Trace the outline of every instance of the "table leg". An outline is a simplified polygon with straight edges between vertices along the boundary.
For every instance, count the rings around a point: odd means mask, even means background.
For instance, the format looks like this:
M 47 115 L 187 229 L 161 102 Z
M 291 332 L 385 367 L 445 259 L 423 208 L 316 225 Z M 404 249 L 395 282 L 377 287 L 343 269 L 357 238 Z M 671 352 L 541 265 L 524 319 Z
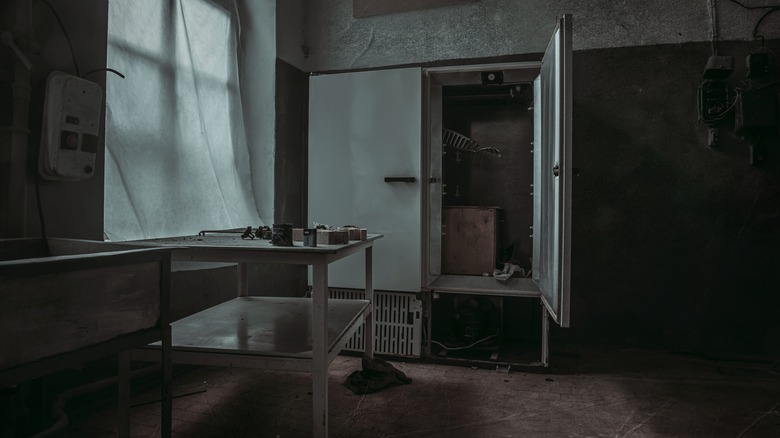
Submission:
M 365 297 L 370 303 L 369 308 L 370 312 L 365 319 L 365 350 L 364 352 L 367 357 L 373 357 L 374 338 L 373 327 L 374 298 L 373 283 L 373 247 L 370 246 L 365 249 L 365 278 L 366 292 Z
M 130 394 L 131 390 L 130 371 L 131 356 L 129 351 L 123 351 L 118 354 L 118 436 L 121 438 L 130 437 Z
M 248 296 L 248 264 L 241 261 L 238 265 L 238 297 L 244 297 Z
M 541 362 L 542 366 L 547 367 L 549 359 L 548 341 L 549 333 L 549 320 L 548 311 L 542 302 L 541 307 L 542 317 L 541 350 Z
M 166 438 L 170 438 L 172 431 L 172 360 L 172 330 L 169 324 L 165 324 L 162 331 L 162 346 L 161 351 L 162 373 L 161 398 L 161 437 Z
M 313 264 L 312 325 L 311 329 L 312 335 L 312 349 L 313 361 L 312 365 L 313 395 L 313 431 L 312 436 L 319 437 L 326 437 L 328 429 L 328 418 L 327 353 L 327 337 L 328 331 L 326 318 L 328 310 L 328 266 L 324 259 Z

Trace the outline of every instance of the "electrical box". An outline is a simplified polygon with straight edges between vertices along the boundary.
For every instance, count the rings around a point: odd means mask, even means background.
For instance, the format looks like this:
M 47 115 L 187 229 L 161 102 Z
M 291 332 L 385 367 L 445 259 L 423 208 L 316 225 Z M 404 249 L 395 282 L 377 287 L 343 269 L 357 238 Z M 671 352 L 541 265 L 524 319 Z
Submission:
M 766 78 L 770 72 L 770 59 L 769 52 L 763 51 L 759 51 L 748 54 L 746 58 L 746 77 L 751 80 L 762 79 Z
M 708 126 L 714 126 L 725 117 L 729 110 L 731 95 L 730 88 L 726 82 L 717 80 L 705 80 L 699 85 L 698 95 L 699 121 Z
M 735 125 L 734 129 L 737 134 L 742 135 L 758 134 L 763 131 L 771 131 L 776 126 L 777 120 L 776 96 L 773 92 L 745 90 L 741 92 L 737 98 L 735 105 Z
M 98 151 L 101 108 L 103 91 L 99 84 L 61 72 L 53 72 L 48 76 L 45 97 L 39 161 L 39 172 L 43 178 L 51 180 L 77 181 L 91 178 L 95 169 L 96 156 Z
M 711 56 L 706 63 L 703 78 L 713 80 L 724 80 L 730 76 L 734 69 L 734 58 L 730 56 Z

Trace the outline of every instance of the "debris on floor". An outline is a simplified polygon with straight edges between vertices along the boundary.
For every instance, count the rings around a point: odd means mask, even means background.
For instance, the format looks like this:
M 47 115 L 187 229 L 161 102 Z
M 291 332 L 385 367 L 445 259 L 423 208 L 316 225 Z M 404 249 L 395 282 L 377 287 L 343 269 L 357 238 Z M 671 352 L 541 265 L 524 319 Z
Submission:
M 352 392 L 359 395 L 372 393 L 387 387 L 411 383 L 411 379 L 406 376 L 403 372 L 397 369 L 390 363 L 380 358 L 363 356 L 362 361 L 362 370 L 352 372 L 347 378 L 345 384 Z
M 500 373 L 509 373 L 511 368 L 511 365 L 501 366 L 496 365 L 496 371 Z

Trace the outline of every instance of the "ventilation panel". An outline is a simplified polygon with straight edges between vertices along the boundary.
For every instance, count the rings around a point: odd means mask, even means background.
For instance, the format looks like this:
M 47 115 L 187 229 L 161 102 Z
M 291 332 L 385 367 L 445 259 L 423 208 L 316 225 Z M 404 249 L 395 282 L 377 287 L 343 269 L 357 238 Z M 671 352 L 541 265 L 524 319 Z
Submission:
M 407 357 L 420 357 L 421 349 L 422 323 L 422 302 L 415 298 L 414 294 L 394 292 L 375 291 L 373 319 L 374 329 L 374 353 Z M 340 289 L 330 288 L 329 293 L 330 298 L 341 299 L 364 299 L 366 291 L 357 289 Z M 363 323 L 346 345 L 345 350 L 349 351 L 360 352 L 364 351 L 364 338 L 365 328 Z

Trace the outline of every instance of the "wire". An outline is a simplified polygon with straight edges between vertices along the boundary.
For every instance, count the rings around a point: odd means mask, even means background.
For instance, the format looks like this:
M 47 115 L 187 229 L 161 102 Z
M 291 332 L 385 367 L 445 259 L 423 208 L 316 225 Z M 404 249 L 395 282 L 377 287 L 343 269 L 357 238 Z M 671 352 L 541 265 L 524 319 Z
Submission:
M 709 120 L 710 122 L 723 120 L 728 114 L 735 106 L 737 102 L 737 98 L 733 101 L 730 106 L 721 112 L 718 116 L 710 118 Z
M 58 23 L 67 42 L 69 47 L 73 63 L 77 76 L 81 76 L 74 49 L 70 38 L 60 17 L 56 11 L 50 3 L 46 0 L 41 0 L 41 2 L 49 8 Z
M 85 78 L 90 75 L 97 72 L 102 71 L 107 71 L 115 74 L 123 79 L 125 78 L 125 75 L 116 70 L 115 69 L 106 67 L 107 68 L 100 68 L 91 70 L 80 77 Z
M 722 111 L 717 115 L 707 120 L 710 122 L 718 122 L 726 118 L 731 110 L 736 106 L 739 99 L 740 93 L 741 95 L 743 90 L 735 89 L 736 95 L 734 96 L 734 100 L 729 107 Z
M 753 87 L 754 90 L 761 90 L 778 85 L 779 83 L 780 85 L 780 81 L 774 81 L 763 85 L 763 86 L 758 87 Z
M 711 29 L 711 47 L 713 56 L 718 56 L 718 24 L 717 19 L 716 0 L 710 0 L 710 7 Z
M 760 9 L 768 9 L 777 8 L 780 6 L 776 5 L 767 5 L 751 6 L 743 4 L 737 0 L 727 0 L 745 9 L 751 10 Z
M 455 347 L 448 347 L 441 343 L 437 341 L 433 340 L 430 342 L 438 345 L 442 348 L 446 350 L 452 351 L 457 350 L 463 350 L 471 348 L 481 343 L 496 337 L 500 334 L 496 333 L 497 334 L 490 335 L 467 346 Z
M 42 206 L 39 183 L 40 176 L 36 175 L 34 179 L 35 183 L 35 189 L 36 201 L 38 213 L 38 217 L 40 225 L 41 236 L 43 240 L 44 244 L 48 251 L 48 244 L 46 231 L 45 220 L 43 211 Z
M 701 103 L 699 105 L 699 118 L 702 123 L 707 124 L 720 121 L 724 119 L 735 106 L 737 102 L 742 90 L 738 88 L 736 88 L 733 90 L 735 94 L 733 101 L 730 102 L 728 107 L 721 111 L 717 115 L 711 116 L 705 115 L 703 111 L 703 107 Z M 702 95 L 704 86 L 706 81 L 702 81 L 699 86 L 697 90 L 697 97 L 700 103 L 703 98 Z
M 727 0 L 745 9 L 750 10 L 757 10 L 768 9 L 761 17 L 754 26 L 752 34 L 753 38 L 756 39 L 760 38 L 762 42 L 762 47 L 764 44 L 764 36 L 756 34 L 760 25 L 766 17 L 776 11 L 780 10 L 780 5 L 766 5 L 752 6 L 746 5 L 737 0 Z
M 766 17 L 767 17 L 771 14 L 779 10 L 780 10 L 780 6 L 776 6 L 766 12 L 765 12 L 757 22 L 753 29 L 753 38 L 756 39 L 760 37 L 762 42 L 762 48 L 764 45 L 764 36 L 762 35 L 758 35 L 757 33 L 760 25 Z

